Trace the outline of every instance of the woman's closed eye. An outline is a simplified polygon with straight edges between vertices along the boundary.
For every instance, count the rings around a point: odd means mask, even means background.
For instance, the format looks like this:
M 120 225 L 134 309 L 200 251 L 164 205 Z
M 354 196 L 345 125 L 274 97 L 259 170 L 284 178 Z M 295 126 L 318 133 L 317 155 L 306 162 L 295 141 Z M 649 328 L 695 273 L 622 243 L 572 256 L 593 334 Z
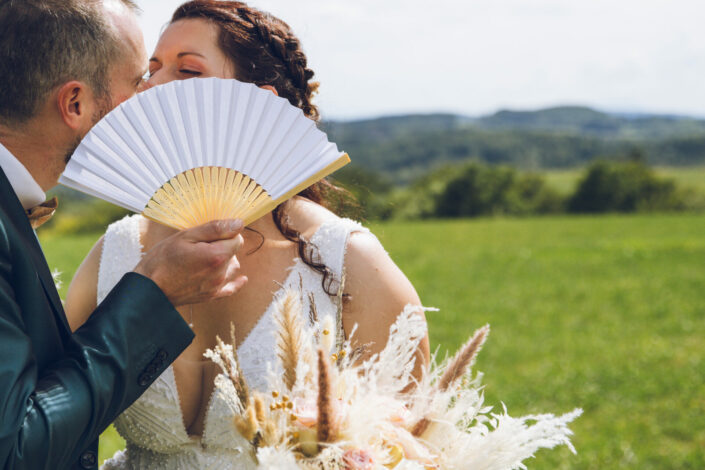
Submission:
M 194 76 L 198 76 L 202 75 L 202 73 L 198 71 L 186 69 L 180 69 L 179 72 L 186 75 Z

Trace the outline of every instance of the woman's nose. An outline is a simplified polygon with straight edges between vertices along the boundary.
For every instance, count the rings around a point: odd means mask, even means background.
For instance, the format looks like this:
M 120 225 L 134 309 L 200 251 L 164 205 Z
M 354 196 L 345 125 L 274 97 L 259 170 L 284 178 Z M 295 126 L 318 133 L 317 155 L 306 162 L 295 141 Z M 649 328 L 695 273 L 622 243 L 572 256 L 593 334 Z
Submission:
M 150 76 L 150 77 L 144 84 L 142 92 L 154 87 L 166 83 L 170 81 L 167 76 L 167 74 L 160 70 Z

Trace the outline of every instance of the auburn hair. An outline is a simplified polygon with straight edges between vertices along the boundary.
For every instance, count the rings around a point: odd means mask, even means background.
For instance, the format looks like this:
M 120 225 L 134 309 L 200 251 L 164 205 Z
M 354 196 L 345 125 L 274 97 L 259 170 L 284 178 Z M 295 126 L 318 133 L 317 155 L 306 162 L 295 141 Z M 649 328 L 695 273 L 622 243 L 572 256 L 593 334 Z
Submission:
M 268 13 L 256 9 L 238 1 L 206 0 L 192 0 L 180 6 L 171 19 L 172 23 L 185 19 L 204 19 L 215 25 L 219 29 L 218 44 L 225 55 L 233 62 L 236 79 L 259 86 L 268 85 L 275 87 L 279 96 L 285 98 L 294 106 L 300 108 L 307 117 L 317 122 L 321 119 L 318 109 L 311 101 L 318 89 L 319 83 L 312 80 L 315 74 L 309 67 L 301 43 L 288 24 Z M 302 238 L 300 233 L 288 225 L 285 202 L 272 212 L 274 223 L 285 238 L 297 244 L 300 258 L 309 266 L 323 275 L 322 283 L 324 291 L 333 297 L 339 294 L 332 271 L 323 263 L 317 248 Z M 349 206 L 354 205 L 354 197 L 347 191 L 332 184 L 325 178 L 297 195 L 321 205 L 338 214 Z

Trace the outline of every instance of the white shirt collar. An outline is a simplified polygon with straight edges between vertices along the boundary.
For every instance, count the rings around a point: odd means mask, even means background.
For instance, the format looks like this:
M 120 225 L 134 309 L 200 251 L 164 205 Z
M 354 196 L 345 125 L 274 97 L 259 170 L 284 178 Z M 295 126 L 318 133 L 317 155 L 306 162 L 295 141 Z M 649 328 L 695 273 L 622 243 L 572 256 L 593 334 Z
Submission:
M 0 143 L 0 166 L 5 174 L 24 209 L 27 210 L 35 206 L 44 202 L 46 198 L 45 193 L 26 168 L 13 154 Z

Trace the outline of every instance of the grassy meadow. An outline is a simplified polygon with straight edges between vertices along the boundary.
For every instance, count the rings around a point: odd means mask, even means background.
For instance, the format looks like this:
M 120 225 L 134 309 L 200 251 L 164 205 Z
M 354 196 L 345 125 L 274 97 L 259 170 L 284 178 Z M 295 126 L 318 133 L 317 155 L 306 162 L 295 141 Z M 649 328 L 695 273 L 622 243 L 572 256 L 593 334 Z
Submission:
M 432 342 L 440 351 L 455 350 L 475 328 L 489 322 L 493 329 L 475 367 L 483 372 L 487 403 L 500 410 L 503 402 L 512 416 L 543 412 L 562 413 L 581 406 L 585 413 L 572 426 L 577 457 L 564 448 L 539 452 L 535 459 L 526 462 L 531 469 L 705 469 L 705 222 L 703 215 L 649 215 L 639 216 L 566 217 L 415 222 L 372 224 L 387 250 L 414 283 L 426 305 L 441 308 L 440 312 L 428 314 Z M 41 238 L 51 267 L 61 270 L 67 282 L 98 236 Z M 101 442 L 101 459 L 110 455 L 124 443 L 109 429 Z

